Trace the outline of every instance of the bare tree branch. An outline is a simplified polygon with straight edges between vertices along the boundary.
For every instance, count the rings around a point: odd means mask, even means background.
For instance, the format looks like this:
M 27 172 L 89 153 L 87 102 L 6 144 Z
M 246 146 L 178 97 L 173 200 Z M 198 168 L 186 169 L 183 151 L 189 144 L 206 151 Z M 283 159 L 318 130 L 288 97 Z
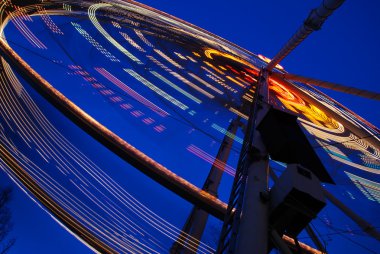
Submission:
M 11 216 L 11 212 L 8 206 L 7 205 L 11 197 L 11 189 L 9 188 L 3 188 L 5 189 L 0 189 L 0 244 L 1 242 L 0 250 L 0 254 L 4 254 L 8 252 L 15 242 L 15 238 L 9 239 L 7 239 L 9 233 L 12 229 Z

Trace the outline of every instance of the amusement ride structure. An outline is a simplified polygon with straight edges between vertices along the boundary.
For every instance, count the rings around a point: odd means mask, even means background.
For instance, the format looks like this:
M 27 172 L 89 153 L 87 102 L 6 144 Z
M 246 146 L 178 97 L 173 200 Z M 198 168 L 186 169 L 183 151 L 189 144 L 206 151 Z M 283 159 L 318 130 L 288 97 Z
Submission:
M 323 23 L 344 1 L 340 0 L 324 0 L 318 8 L 312 10 L 303 24 L 272 60 L 252 53 L 211 33 L 179 19 L 134 1 L 30 1 L 6 0 L 1 2 L 0 133 L 0 166 L 11 179 L 60 223 L 93 250 L 102 253 L 313 253 L 328 253 L 331 245 L 342 243 L 333 241 L 327 245 L 321 229 L 331 230 L 352 242 L 359 237 L 363 243 L 379 248 L 380 234 L 376 219 L 380 210 L 380 130 L 315 88 L 319 86 L 375 100 L 380 100 L 380 94 L 287 73 L 279 63 L 311 33 L 320 29 Z

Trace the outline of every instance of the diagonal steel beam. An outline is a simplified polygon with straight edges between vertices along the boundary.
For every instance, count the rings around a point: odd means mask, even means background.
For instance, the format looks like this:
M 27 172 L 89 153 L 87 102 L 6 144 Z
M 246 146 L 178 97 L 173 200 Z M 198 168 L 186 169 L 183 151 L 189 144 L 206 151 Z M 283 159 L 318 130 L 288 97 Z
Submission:
M 200 189 L 184 179 L 176 175 L 167 169 L 133 147 L 118 137 L 84 112 L 55 89 L 25 62 L 3 40 L 0 40 L 0 54 L 12 64 L 13 68 L 17 70 L 32 86 L 35 90 L 43 96 L 65 115 L 90 135 L 99 141 L 113 152 L 145 174 L 180 196 L 197 206 L 205 210 L 217 218 L 223 219 L 228 205 L 207 192 Z M 306 245 L 302 247 L 305 253 L 322 253 Z M 287 236 L 283 236 L 290 247 L 295 245 Z
M 351 219 L 366 233 L 370 236 L 378 241 L 380 241 L 380 232 L 373 225 L 368 222 L 358 214 L 352 210 L 344 204 L 332 194 L 328 191 L 325 189 L 323 189 L 324 194 L 327 199 L 338 208 L 346 215 Z
M 267 66 L 266 69 L 270 71 L 283 59 L 295 48 L 304 40 L 314 31 L 319 30 L 328 17 L 345 1 L 343 0 L 323 0 L 322 4 L 317 8 L 312 10 L 307 18 L 302 25 L 298 30 L 288 41 Z
M 207 192 L 202 190 L 188 182 L 184 179 L 174 174 L 168 169 L 153 160 L 117 136 L 83 111 L 60 93 L 28 65 L 5 41 L 0 39 L 0 55 L 6 59 L 32 86 L 34 89 L 71 120 L 90 135 L 123 159 L 148 176 L 183 198 L 207 211 L 217 218 L 223 218 L 227 208 L 226 204 Z M 17 170 L 17 177 L 26 187 L 29 191 L 32 187 L 39 188 L 39 186 L 34 184 L 31 186 L 29 176 L 23 172 L 21 168 L 11 154 L 3 148 L 0 143 L 0 157 L 13 171 Z M 105 253 L 113 253 L 114 250 L 94 238 L 91 234 L 83 236 L 83 232 L 87 234 L 86 229 L 79 224 L 81 232 L 77 234 L 89 244 L 98 250 Z M 51 212 L 54 208 L 66 218 L 62 220 L 67 227 L 69 223 L 65 211 L 59 209 L 51 200 L 52 207 L 47 207 Z M 304 253 L 322 253 L 302 243 L 301 247 Z M 52 200 L 44 193 L 39 191 L 34 194 L 40 201 L 43 199 Z M 294 240 L 284 235 L 282 238 L 290 247 L 295 246 Z M 68 218 L 72 221 L 76 223 L 75 218 Z M 52 9 L 55 6 L 48 6 Z
M 183 198 L 188 201 L 198 206 L 218 218 L 223 219 L 227 205 L 216 197 L 201 189 L 184 179 L 146 155 L 142 152 L 121 138 L 89 115 L 67 98 L 36 72 L 3 40 L 0 39 L 0 55 L 6 59 L 18 73 L 22 75 L 25 80 L 40 94 L 78 126 L 125 161 L 146 175 Z
M 374 92 L 352 87 L 345 86 L 338 84 L 326 81 L 324 81 L 312 78 L 301 76 L 295 74 L 285 73 L 272 73 L 271 76 L 289 80 L 301 82 L 311 84 L 316 86 L 333 90 L 362 97 L 369 99 L 378 100 L 380 100 L 380 93 Z

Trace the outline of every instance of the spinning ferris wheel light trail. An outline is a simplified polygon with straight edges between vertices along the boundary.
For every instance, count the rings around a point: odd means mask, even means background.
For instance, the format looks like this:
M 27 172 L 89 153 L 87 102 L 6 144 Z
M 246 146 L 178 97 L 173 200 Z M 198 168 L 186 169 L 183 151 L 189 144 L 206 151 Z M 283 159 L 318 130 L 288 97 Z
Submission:
M 315 85 L 377 100 L 378 93 L 343 86 L 287 73 L 279 63 L 313 31 L 318 30 L 325 21 L 344 1 L 325 1 L 310 13 L 304 24 L 272 60 L 255 54 L 182 20 L 133 1 L 36 1 L 29 3 L 14 0 L 1 2 L 0 11 L 1 15 L 0 124 L 0 168 L 38 204 L 68 230 L 93 250 L 102 253 L 267 253 L 277 249 L 284 253 L 324 253 L 328 250 L 310 221 L 321 227 L 333 227 L 323 212 L 339 209 L 363 232 L 378 240 L 379 233 L 371 217 L 357 212 L 358 204 L 364 204 L 372 211 L 378 211 L 380 202 L 380 140 L 377 128 L 311 86 Z M 313 240 L 305 243 L 299 241 L 300 235 L 307 235 Z M 341 192 L 352 199 L 342 201 L 335 196 Z M 220 234 L 217 242 L 208 239 Z

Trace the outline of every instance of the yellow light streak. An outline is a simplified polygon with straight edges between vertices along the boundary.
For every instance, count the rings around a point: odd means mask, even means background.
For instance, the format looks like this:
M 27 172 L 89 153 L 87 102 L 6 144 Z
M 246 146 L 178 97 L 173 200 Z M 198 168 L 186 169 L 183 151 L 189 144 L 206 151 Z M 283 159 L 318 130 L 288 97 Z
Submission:
M 113 5 L 102 3 L 98 3 L 100 4 L 95 4 L 91 5 L 88 9 L 88 15 L 90 19 L 93 24 L 102 35 L 113 45 L 130 59 L 138 64 L 144 64 L 141 61 L 126 49 L 111 36 L 101 25 L 98 21 L 96 17 L 96 12 L 99 8 L 110 7 Z
M 238 110 L 232 107 L 230 107 L 229 110 L 230 111 L 243 118 L 243 119 L 248 120 L 249 117 L 246 115 L 242 113 Z
M 208 59 L 214 59 L 213 56 L 214 55 L 223 57 L 234 61 L 242 64 L 251 68 L 255 70 L 259 70 L 258 68 L 249 62 L 236 56 L 223 52 L 220 51 L 216 49 L 206 48 L 208 49 L 205 49 L 204 53 Z
M 180 69 L 184 69 L 183 67 L 176 62 L 171 58 L 164 53 L 162 51 L 158 49 L 154 49 L 155 52 L 163 58 L 174 66 Z
M 246 88 L 246 86 L 235 79 L 229 76 L 227 76 L 225 77 L 239 86 L 243 88 Z
M 206 65 L 210 67 L 215 71 L 222 75 L 224 75 L 226 74 L 217 68 L 212 64 L 206 61 L 203 61 Z
M 156 93 L 164 98 L 169 101 L 176 106 L 184 110 L 188 109 L 189 107 L 176 99 L 159 88 L 151 83 L 133 70 L 131 69 L 124 69 L 124 71 L 125 71 L 133 77 L 149 88 Z
M 205 81 L 201 78 L 193 73 L 190 72 L 187 74 L 202 84 L 221 95 L 224 94 L 222 91 L 216 88 L 209 83 Z
M 170 86 L 184 95 L 198 104 L 202 103 L 202 101 L 197 98 L 184 90 L 176 85 L 172 82 L 161 75 L 155 71 L 150 71 L 152 74 Z
M 260 54 L 258 54 L 258 57 L 262 60 L 267 63 L 270 63 L 271 61 L 271 59 Z M 278 64 L 277 63 L 276 68 L 281 70 L 285 69 L 280 65 Z
M 200 57 L 202 56 L 200 54 L 196 52 L 192 52 L 195 56 Z

